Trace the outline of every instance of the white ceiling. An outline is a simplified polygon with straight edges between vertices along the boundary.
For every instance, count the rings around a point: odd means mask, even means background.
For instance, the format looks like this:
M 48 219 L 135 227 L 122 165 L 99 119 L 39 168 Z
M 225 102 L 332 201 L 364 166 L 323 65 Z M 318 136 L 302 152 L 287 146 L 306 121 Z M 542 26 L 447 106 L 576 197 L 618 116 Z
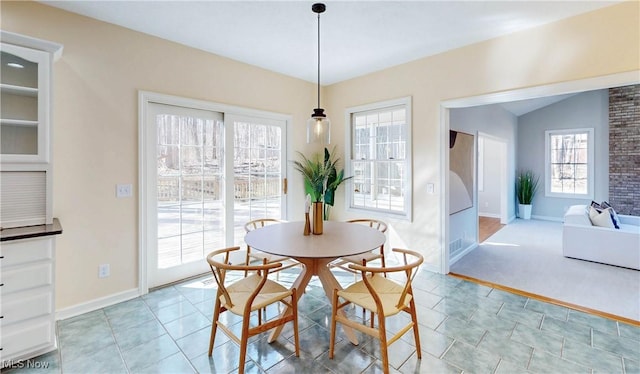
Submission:
M 321 15 L 321 84 L 330 84 L 438 53 L 558 20 L 614 4 L 621 1 L 516 1 L 331 1 L 325 1 L 328 10 Z M 311 10 L 312 1 L 104 1 L 40 1 L 49 5 L 220 55 L 287 75 L 313 82 L 317 82 L 317 17 Z

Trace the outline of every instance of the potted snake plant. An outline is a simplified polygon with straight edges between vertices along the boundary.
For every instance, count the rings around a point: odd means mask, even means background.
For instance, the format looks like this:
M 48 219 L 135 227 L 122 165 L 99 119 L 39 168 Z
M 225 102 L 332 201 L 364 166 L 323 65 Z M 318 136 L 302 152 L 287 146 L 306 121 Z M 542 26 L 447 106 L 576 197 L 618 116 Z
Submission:
M 517 174 L 515 187 L 519 204 L 518 211 L 518 216 L 523 219 L 531 219 L 532 202 L 538 187 L 539 178 L 532 170 L 520 170 Z

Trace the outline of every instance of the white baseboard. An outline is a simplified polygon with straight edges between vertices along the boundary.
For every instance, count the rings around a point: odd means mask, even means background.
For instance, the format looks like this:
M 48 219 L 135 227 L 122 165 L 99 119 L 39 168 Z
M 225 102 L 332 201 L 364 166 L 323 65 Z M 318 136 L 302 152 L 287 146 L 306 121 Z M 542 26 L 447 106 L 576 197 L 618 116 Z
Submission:
M 479 212 L 478 215 L 482 217 L 493 218 L 500 218 L 500 214 L 489 213 Z
M 59 310 L 56 311 L 56 320 L 62 320 L 73 317 L 96 310 L 135 298 L 140 296 L 138 288 L 128 290 L 96 299 Z
M 439 267 L 435 265 L 431 264 L 424 264 L 423 262 L 422 269 L 428 271 L 435 273 L 441 273 L 441 271 Z
M 507 223 L 507 224 L 511 223 L 517 219 L 518 218 L 514 215 L 513 215 L 509 217 Z
M 450 259 L 450 263 L 449 266 L 453 265 L 454 264 L 463 257 L 470 252 L 478 247 L 478 243 L 476 242 L 474 243 L 473 243 L 468 246 L 454 257 Z
M 534 219 L 547 221 L 562 222 L 563 222 L 563 218 L 559 217 L 546 216 L 532 215 L 531 218 Z

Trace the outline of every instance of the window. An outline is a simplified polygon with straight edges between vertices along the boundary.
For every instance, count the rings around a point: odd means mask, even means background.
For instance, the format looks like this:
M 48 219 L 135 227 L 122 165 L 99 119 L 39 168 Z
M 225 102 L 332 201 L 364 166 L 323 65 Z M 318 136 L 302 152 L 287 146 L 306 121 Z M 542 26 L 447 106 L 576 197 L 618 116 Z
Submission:
M 551 197 L 566 197 L 593 199 L 594 181 L 594 160 L 593 129 L 571 129 L 569 130 L 551 130 L 545 132 L 545 195 Z
M 354 176 L 350 184 L 351 188 L 347 194 L 347 200 L 349 209 L 364 210 L 393 215 L 411 220 L 411 101 L 409 97 L 395 100 L 347 109 L 346 113 L 350 131 L 347 140 L 350 146 L 347 150 L 346 162 L 347 175 Z

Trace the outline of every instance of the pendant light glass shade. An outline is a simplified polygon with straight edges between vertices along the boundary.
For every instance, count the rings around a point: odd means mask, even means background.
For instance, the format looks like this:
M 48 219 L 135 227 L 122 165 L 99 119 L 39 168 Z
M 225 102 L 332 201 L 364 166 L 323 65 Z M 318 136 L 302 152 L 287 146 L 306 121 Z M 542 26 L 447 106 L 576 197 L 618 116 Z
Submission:
M 318 46 L 317 44 L 318 52 L 318 68 L 317 73 L 318 77 L 317 90 L 318 105 L 310 119 L 307 120 L 307 143 L 311 143 L 320 142 L 326 144 L 330 144 L 330 121 L 324 113 L 324 109 L 320 108 L 320 13 L 324 13 L 326 6 L 321 3 L 317 3 L 312 5 L 312 11 L 318 15 Z
M 325 116 L 323 108 L 316 108 L 313 115 L 307 121 L 307 143 L 311 143 L 320 142 L 326 144 L 330 144 L 330 134 L 331 126 L 330 119 Z

